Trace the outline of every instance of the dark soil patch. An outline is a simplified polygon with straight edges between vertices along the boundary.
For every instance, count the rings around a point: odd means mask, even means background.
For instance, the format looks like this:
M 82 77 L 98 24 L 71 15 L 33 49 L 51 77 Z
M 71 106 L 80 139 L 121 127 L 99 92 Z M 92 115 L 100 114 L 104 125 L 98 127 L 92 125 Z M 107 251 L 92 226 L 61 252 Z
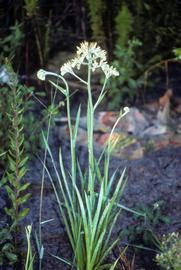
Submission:
M 181 155 L 181 148 L 175 148 L 168 145 L 166 148 L 150 153 L 142 159 L 129 161 L 116 158 L 111 159 L 110 171 L 113 172 L 118 166 L 121 172 L 126 166 L 127 170 L 128 180 L 121 202 L 126 206 L 134 209 L 141 203 L 148 207 L 161 200 L 164 201 L 164 213 L 170 217 L 170 224 L 161 223 L 156 225 L 156 231 L 157 235 L 167 234 L 174 231 L 181 232 L 181 220 L 180 216 L 181 208 L 181 171 L 180 167 Z M 46 176 L 43 203 L 43 220 L 54 219 L 43 226 L 43 242 L 45 250 L 44 261 L 44 269 L 68 269 L 64 263 L 60 262 L 51 256 L 51 254 L 69 259 L 73 256 L 66 236 L 65 229 L 60 219 L 54 194 L 50 182 Z M 30 210 L 30 214 L 23 223 L 23 225 L 33 223 L 34 230 L 38 231 L 39 208 L 39 204 L 42 166 L 38 160 L 31 162 L 29 172 L 26 179 L 31 182 L 32 197 L 29 204 Z M 151 261 L 154 253 L 146 251 L 141 253 L 141 261 L 140 255 L 136 255 L 135 264 L 135 269 L 156 270 L 155 264 L 151 265 Z M 132 214 L 123 210 L 116 227 L 115 233 L 121 230 L 135 225 Z M 70 166 L 70 155 L 68 142 L 62 141 L 62 151 L 64 155 L 64 160 L 66 169 Z M 87 155 L 85 147 L 80 147 L 77 149 L 80 159 L 81 165 L 86 168 L 87 164 L 86 157 Z M 58 166 L 57 152 L 60 143 L 57 138 L 53 135 L 51 146 L 56 158 L 56 165 Z M 49 157 L 48 164 L 51 164 Z

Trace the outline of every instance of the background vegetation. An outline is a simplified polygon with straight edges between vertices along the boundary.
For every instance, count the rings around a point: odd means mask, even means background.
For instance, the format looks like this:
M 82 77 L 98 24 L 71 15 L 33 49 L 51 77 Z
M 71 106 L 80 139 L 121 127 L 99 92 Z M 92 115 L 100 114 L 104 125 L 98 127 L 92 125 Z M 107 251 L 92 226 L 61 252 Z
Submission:
M 169 57 L 173 48 L 180 47 L 181 25 L 180 16 L 181 4 L 177 1 L 167 1 L 159 0 L 153 1 L 149 0 L 145 1 L 139 0 L 134 1 L 126 0 L 112 0 L 114 1 L 99 0 L 95 1 L 91 0 L 49 1 L 34 0 L 18 1 L 8 0 L 3 2 L 0 11 L 0 25 L 1 23 L 0 34 L 1 38 L 0 47 L 4 55 L 13 54 L 14 50 L 19 48 L 19 52 L 14 59 L 17 68 L 20 67 L 23 72 L 28 71 L 31 66 L 41 65 L 47 61 L 50 56 L 56 51 L 67 50 L 72 50 L 73 43 L 79 43 L 79 41 L 84 39 L 95 40 L 103 44 L 108 50 L 112 58 L 114 49 L 116 44 L 122 47 L 126 47 L 129 39 L 136 38 L 140 40 L 144 46 L 138 51 L 139 61 L 143 63 L 150 61 L 156 61 L 161 58 Z M 38 56 L 38 61 L 30 64 L 30 60 L 32 56 Z
M 119 71 L 120 76 L 111 80 L 108 86 L 110 90 L 107 96 L 108 107 L 112 110 L 117 110 L 124 100 L 132 102 L 143 88 L 145 75 L 156 67 L 165 66 L 168 72 L 168 62 L 181 60 L 181 22 L 180 17 L 181 5 L 180 1 L 148 0 L 69 0 L 46 0 L 3 0 L 0 9 L 0 84 L 1 89 L 0 104 L 0 163 L 1 171 L 5 174 L 1 177 L 0 186 L 1 190 L 7 195 L 7 207 L 3 209 L 7 217 L 7 224 L 0 229 L 1 240 L 0 245 L 0 265 L 14 265 L 14 269 L 18 269 L 18 265 L 22 258 L 18 251 L 20 226 L 22 219 L 28 215 L 29 210 L 27 203 L 32 194 L 29 192 L 30 184 L 24 180 L 28 167 L 28 161 L 40 145 L 40 133 L 44 123 L 49 122 L 47 134 L 44 136 L 48 138 L 51 117 L 56 115 L 59 111 L 60 104 L 51 104 L 50 97 L 47 93 L 40 92 L 40 102 L 43 108 L 38 115 L 43 117 L 40 123 L 38 116 L 36 120 L 33 113 L 36 108 L 35 100 L 39 91 L 39 85 L 33 74 L 41 67 L 46 67 L 51 59 L 62 51 L 73 52 L 76 45 L 84 40 L 95 41 L 108 52 L 108 61 Z M 103 185 L 108 176 L 109 155 L 106 156 L 103 176 L 102 177 L 93 154 L 89 157 L 91 165 L 89 173 L 93 183 L 97 178 L 101 182 L 99 194 L 85 192 L 86 175 L 84 176 L 75 160 L 75 154 L 72 150 L 72 176 L 67 178 L 76 177 L 74 170 L 77 166 L 82 182 L 82 190 L 80 194 L 78 188 L 73 185 L 73 199 L 69 198 L 72 190 L 66 185 L 67 181 L 63 166 L 61 167 L 64 183 L 68 197 L 64 199 L 68 206 L 66 211 L 75 222 L 70 224 L 67 231 L 75 237 L 75 241 L 71 243 L 75 253 L 85 249 L 84 242 L 89 246 L 89 241 L 94 242 L 92 236 L 92 221 L 95 225 L 95 233 L 97 243 L 96 249 L 101 249 L 99 234 L 103 236 L 111 224 L 112 214 L 111 210 L 119 204 L 119 194 L 122 190 L 120 181 L 120 190 L 116 190 L 108 199 L 103 192 Z M 180 252 L 177 256 L 177 247 L 181 247 L 179 237 L 174 235 L 173 240 L 173 245 L 167 247 L 167 240 L 156 242 L 160 256 L 157 256 L 157 263 L 166 268 L 168 264 L 167 258 L 170 253 L 178 257 L 178 265 L 180 265 Z M 44 253 L 44 249 L 41 238 L 41 211 L 43 196 L 44 175 L 46 168 L 45 164 L 47 152 L 51 153 L 47 146 L 45 153 L 40 202 L 39 247 L 40 267 Z M 31 247 L 31 227 L 27 227 L 26 232 L 28 249 L 25 269 L 33 270 L 33 262 L 34 258 Z M 104 233 L 100 224 L 100 230 L 96 230 L 99 218 L 103 223 L 102 212 L 106 216 Z M 81 242 L 80 237 L 83 226 L 90 236 Z M 75 133 L 72 144 L 75 149 L 76 128 L 78 130 L 79 112 L 77 116 Z M 92 142 L 87 146 L 93 150 L 93 129 L 88 133 Z M 155 219 L 144 210 L 150 220 L 151 226 L 155 227 Z M 106 183 L 104 189 L 109 196 L 112 187 Z M 112 206 L 106 208 L 110 216 L 103 212 L 104 206 L 110 204 L 110 197 Z M 89 94 L 89 109 L 92 113 L 92 99 Z M 72 214 L 72 204 L 79 215 Z M 141 226 L 139 234 L 145 233 L 145 227 Z M 87 217 L 84 214 L 84 208 L 89 213 L 94 213 Z M 92 258 L 91 251 L 87 248 L 88 257 Z M 29 87 L 32 83 L 36 85 L 36 89 Z M 97 202 L 99 201 L 100 209 L 96 210 Z M 77 261 L 83 258 L 81 251 Z M 170 269 L 181 269 L 174 265 Z M 45 83 L 42 91 L 47 91 Z M 69 95 L 64 98 L 69 103 Z M 89 119 L 93 128 L 93 119 Z M 151 241 L 155 240 L 151 232 Z M 93 220 L 89 217 L 96 214 Z M 82 265 L 79 269 L 86 269 Z M 101 95 L 97 101 L 102 100 Z M 80 247 L 76 244 L 80 242 Z M 70 131 L 74 130 L 71 126 Z

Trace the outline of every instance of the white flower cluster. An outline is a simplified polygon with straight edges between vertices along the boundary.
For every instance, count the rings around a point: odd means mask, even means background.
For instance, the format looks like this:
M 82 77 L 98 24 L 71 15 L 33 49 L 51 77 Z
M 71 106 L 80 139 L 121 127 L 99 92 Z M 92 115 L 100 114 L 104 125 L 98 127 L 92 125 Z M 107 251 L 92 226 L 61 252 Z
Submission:
M 47 72 L 45 70 L 41 69 L 37 72 L 37 76 L 39 80 L 43 80 L 44 81 L 47 74 Z
M 61 75 L 63 76 L 67 73 L 73 74 L 73 69 L 75 68 L 80 69 L 81 65 L 91 65 L 91 68 L 93 72 L 98 68 L 101 68 L 105 75 L 107 79 L 112 76 L 118 76 L 119 72 L 113 67 L 109 65 L 108 64 L 106 60 L 106 51 L 102 50 L 98 45 L 97 47 L 97 43 L 89 43 L 85 41 L 86 42 L 81 43 L 79 48 L 78 46 L 77 49 L 76 57 L 70 61 L 69 61 L 62 66 L 60 70 L 61 71 Z
M 156 261 L 158 265 L 163 267 L 163 268 L 168 270 L 177 269 L 181 269 L 180 267 L 181 265 L 181 240 L 178 233 L 173 232 L 173 233 L 168 234 L 166 237 L 164 234 L 161 243 L 161 249 L 160 253 L 156 255 Z

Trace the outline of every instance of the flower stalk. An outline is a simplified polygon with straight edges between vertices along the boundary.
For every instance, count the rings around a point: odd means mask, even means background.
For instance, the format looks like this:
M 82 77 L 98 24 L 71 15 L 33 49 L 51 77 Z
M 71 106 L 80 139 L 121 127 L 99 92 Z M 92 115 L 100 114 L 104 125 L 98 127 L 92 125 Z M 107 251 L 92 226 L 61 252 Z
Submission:
M 44 136 L 44 141 L 54 167 L 57 178 L 57 183 L 56 185 L 45 163 L 44 165 L 47 173 L 52 184 L 60 211 L 74 254 L 74 258 L 72 264 L 72 268 L 79 270 L 91 270 L 112 269 L 113 263 L 106 264 L 105 260 L 119 239 L 111 240 L 112 231 L 122 208 L 125 209 L 120 203 L 120 199 L 124 186 L 124 170 L 121 176 L 116 180 L 116 172 L 110 177 L 109 174 L 109 165 L 112 146 L 111 137 L 101 157 L 104 157 L 104 170 L 102 174 L 99 164 L 101 159 L 97 160 L 94 154 L 94 142 L 93 138 L 94 126 L 94 117 L 95 111 L 105 95 L 105 89 L 108 79 L 112 76 L 118 76 L 119 74 L 116 69 L 108 65 L 106 61 L 106 52 L 99 47 L 96 43 L 91 43 L 83 42 L 77 49 L 76 57 L 63 65 L 60 70 L 61 75 L 41 70 L 37 73 L 39 78 L 45 80 L 46 76 L 50 75 L 60 79 L 65 84 L 65 89 L 52 81 L 51 82 L 66 98 L 66 103 L 71 153 L 71 174 L 65 169 L 61 149 L 59 154 L 60 162 L 60 175 L 56 167 L 48 142 Z M 68 73 L 77 78 L 80 82 L 87 85 L 87 138 L 88 160 L 88 167 L 86 172 L 80 166 L 76 150 L 76 144 L 80 118 L 80 106 L 77 112 L 75 125 L 73 126 L 71 120 L 71 109 L 69 87 L 67 82 L 64 76 Z M 105 80 L 97 100 L 93 103 L 91 81 L 92 75 L 97 69 L 101 69 L 105 76 Z M 87 68 L 87 82 L 80 78 L 76 73 L 82 66 Z M 111 136 L 119 120 L 129 111 L 126 108 L 120 115 L 117 120 L 110 135 Z M 114 190 L 114 184 L 116 182 L 116 187 Z

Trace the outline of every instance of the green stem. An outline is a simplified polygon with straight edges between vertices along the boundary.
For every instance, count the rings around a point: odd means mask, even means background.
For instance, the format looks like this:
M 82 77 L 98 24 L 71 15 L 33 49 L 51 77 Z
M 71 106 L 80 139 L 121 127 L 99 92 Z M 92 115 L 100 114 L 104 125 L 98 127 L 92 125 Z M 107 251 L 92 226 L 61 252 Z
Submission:
M 93 146 L 93 136 L 94 114 L 92 97 L 91 88 L 91 60 L 89 57 L 88 72 L 88 76 L 87 80 L 88 84 L 87 83 L 88 97 L 87 116 L 87 128 L 88 146 L 88 151 L 89 169 L 88 187 L 88 191 L 90 192 L 90 195 L 92 195 L 94 191 L 94 178 L 93 174 L 94 170 L 94 165 Z
M 107 149 L 105 157 L 105 161 L 104 166 L 105 166 L 104 183 L 104 195 L 106 192 L 108 183 L 109 171 L 110 155 L 111 151 L 112 141 L 111 139 L 116 127 L 121 119 L 127 112 L 126 111 L 122 113 L 120 111 L 120 114 L 115 123 L 114 124 L 114 125 L 110 133 L 109 138 L 107 144 Z M 114 146 L 113 147 L 114 149 Z
M 76 180 L 76 159 L 75 148 L 75 144 L 73 142 L 73 130 L 71 120 L 70 103 L 70 98 L 69 87 L 67 82 L 64 78 L 64 77 L 55 73 L 51 72 L 47 72 L 47 75 L 51 75 L 52 76 L 57 77 L 62 80 L 65 85 L 66 90 L 65 93 L 66 91 L 65 97 L 66 95 L 66 105 L 67 111 L 68 125 L 70 138 L 71 154 L 71 159 L 72 157 L 71 164 L 71 175 L 74 182 L 75 184 Z
M 70 136 L 71 153 L 71 160 L 72 158 L 71 165 L 71 170 L 73 182 L 76 183 L 76 161 L 75 144 L 73 142 L 73 132 L 71 120 L 70 103 L 69 88 L 68 86 L 67 91 L 67 96 L 66 103 L 67 111 L 68 125 Z
M 103 97 L 105 93 L 104 90 L 105 92 L 105 88 L 107 83 L 107 79 L 105 79 L 104 82 L 103 86 L 100 93 L 98 98 L 93 108 L 94 110 L 95 111 L 97 107 L 102 100 Z
M 74 72 L 70 73 L 76 78 L 83 83 L 87 85 L 87 82 L 81 78 L 76 74 Z

